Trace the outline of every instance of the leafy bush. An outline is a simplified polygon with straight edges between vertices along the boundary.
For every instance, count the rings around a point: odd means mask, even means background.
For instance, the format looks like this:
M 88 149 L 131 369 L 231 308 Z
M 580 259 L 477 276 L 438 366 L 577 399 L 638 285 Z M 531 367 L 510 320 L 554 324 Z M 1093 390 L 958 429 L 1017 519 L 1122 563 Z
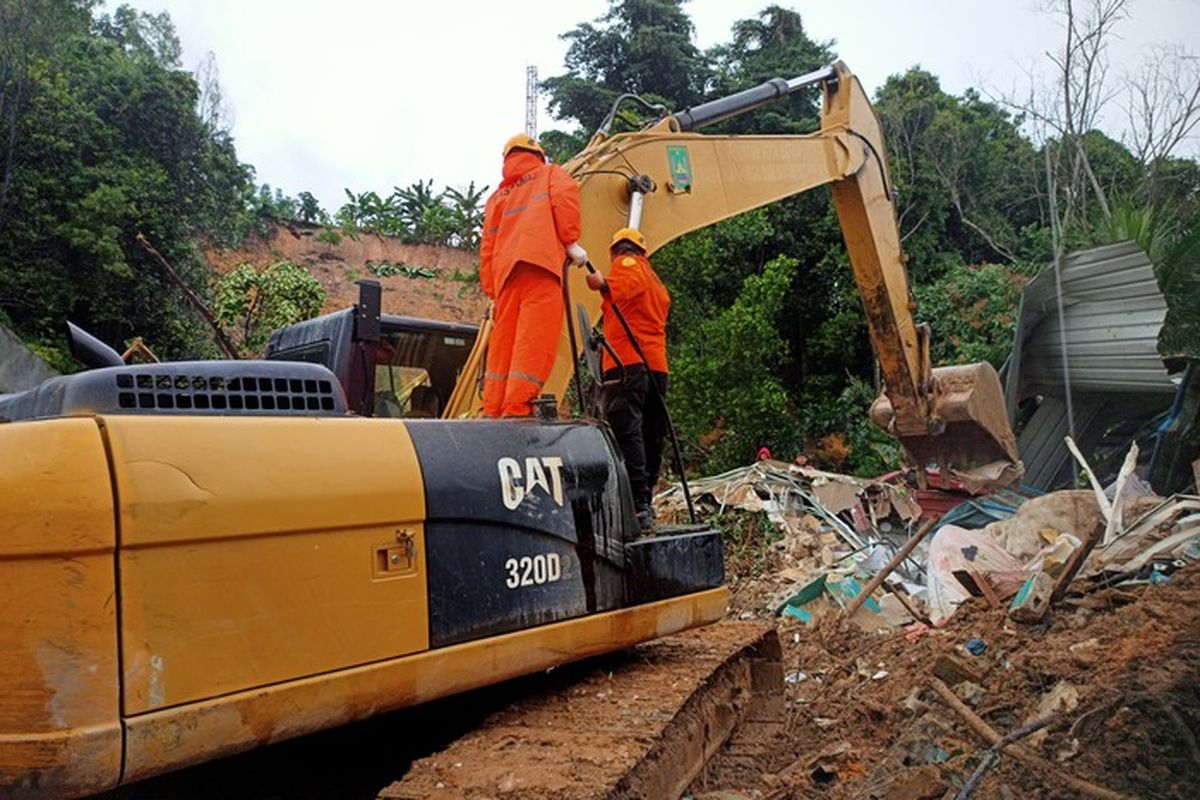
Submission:
M 346 189 L 347 202 L 336 212 L 335 219 L 347 232 L 360 231 L 398 237 L 408 242 L 467 248 L 477 248 L 483 219 L 483 205 L 487 187 L 477 188 L 473 182 L 464 190 L 449 188 L 435 193 L 432 180 L 416 181 L 407 187 L 394 187 L 393 193 L 385 198 L 372 191 L 356 194 Z
M 767 263 L 760 274 L 747 277 L 735 302 L 728 308 L 684 330 L 683 339 L 672 367 L 671 401 L 680 431 L 692 440 L 712 442 L 706 470 L 717 471 L 751 461 L 759 447 L 796 448 L 799 434 L 789 405 L 788 394 L 774 370 L 789 357 L 787 343 L 777 332 L 788 291 L 799 262 L 781 255 Z
M 868 412 L 876 394 L 868 381 L 851 376 L 846 386 L 838 395 L 832 395 L 827 387 L 813 386 L 807 389 L 801 402 L 803 428 L 807 442 L 804 452 L 810 462 L 819 467 L 865 476 L 876 476 L 899 467 L 902 460 L 901 449 L 898 443 L 870 422 Z
M 1012 347 L 1018 302 L 1026 278 L 1013 268 L 992 264 L 973 266 L 959 263 L 933 282 L 915 290 L 918 303 L 917 318 L 933 324 L 932 356 L 934 364 L 949 364 L 987 361 L 999 369 Z
M 258 271 L 244 262 L 218 280 L 216 287 L 214 315 L 221 325 L 234 326 L 241 336 L 240 349 L 245 354 L 256 354 L 262 351 L 272 331 L 279 327 L 315 316 L 320 310 L 326 295 L 319 282 L 303 268 L 289 261 L 281 261 Z
M 320 243 L 332 246 L 336 246 L 341 243 L 343 236 L 335 229 L 330 227 L 326 227 L 314 235 L 314 239 Z

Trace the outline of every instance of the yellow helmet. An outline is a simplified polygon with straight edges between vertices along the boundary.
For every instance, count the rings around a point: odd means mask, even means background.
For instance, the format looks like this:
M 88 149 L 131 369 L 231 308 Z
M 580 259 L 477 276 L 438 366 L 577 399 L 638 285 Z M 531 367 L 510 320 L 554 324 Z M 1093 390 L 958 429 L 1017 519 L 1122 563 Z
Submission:
M 506 157 L 512 150 L 517 149 L 525 150 L 533 152 L 545 158 L 545 153 L 541 147 L 535 139 L 524 133 L 519 133 L 509 138 L 504 145 L 502 156 Z
M 648 253 L 648 246 L 644 235 L 636 229 L 627 227 L 618 230 L 614 235 L 610 243 L 610 250 L 623 241 L 627 241 L 639 247 L 644 253 Z

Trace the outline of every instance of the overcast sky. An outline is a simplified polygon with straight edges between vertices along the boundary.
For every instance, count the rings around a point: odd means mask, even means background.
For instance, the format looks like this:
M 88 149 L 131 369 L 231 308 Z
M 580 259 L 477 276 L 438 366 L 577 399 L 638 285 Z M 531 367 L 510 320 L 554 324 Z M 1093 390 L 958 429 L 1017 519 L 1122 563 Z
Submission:
M 233 129 L 240 158 L 256 167 L 258 178 L 291 194 L 311 190 L 330 212 L 344 202 L 343 187 L 389 194 L 393 187 L 432 177 L 436 185 L 497 184 L 502 141 L 524 128 L 525 68 L 535 64 L 543 78 L 561 73 L 566 46 L 559 35 L 606 12 L 608 0 L 559 0 L 511 4 L 460 0 L 397 2 L 390 0 L 132 0 L 136 8 L 170 12 L 183 45 L 185 66 L 193 70 L 209 50 L 215 54 L 225 95 L 232 109 Z M 1046 51 L 1056 48 L 1062 34 L 1055 19 L 1036 11 L 1036 0 L 778 0 L 800 11 L 811 38 L 836 41 L 835 50 L 872 93 L 888 76 L 918 64 L 938 75 L 949 92 L 983 84 L 1000 91 L 1028 85 L 1027 71 L 1044 64 Z M 1200 52 L 1200 0 L 1132 0 L 1132 17 L 1121 25 L 1111 51 L 1114 72 L 1137 63 L 1150 42 L 1176 42 Z M 726 41 L 733 21 L 755 15 L 769 0 L 691 0 L 687 5 L 701 49 Z M 555 126 L 542 106 L 539 129 Z

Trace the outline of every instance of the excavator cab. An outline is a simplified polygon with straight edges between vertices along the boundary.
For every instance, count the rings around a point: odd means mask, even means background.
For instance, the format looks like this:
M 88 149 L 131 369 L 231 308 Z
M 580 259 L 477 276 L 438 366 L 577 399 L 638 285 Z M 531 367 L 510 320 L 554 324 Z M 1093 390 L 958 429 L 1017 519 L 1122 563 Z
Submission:
M 381 313 L 381 287 L 376 280 L 360 280 L 360 298 L 354 307 L 280 328 L 271 335 L 266 352 L 267 361 L 297 361 L 320 364 L 331 370 L 345 389 L 349 410 L 361 416 L 395 418 L 439 418 L 458 382 L 479 332 L 479 326 Z

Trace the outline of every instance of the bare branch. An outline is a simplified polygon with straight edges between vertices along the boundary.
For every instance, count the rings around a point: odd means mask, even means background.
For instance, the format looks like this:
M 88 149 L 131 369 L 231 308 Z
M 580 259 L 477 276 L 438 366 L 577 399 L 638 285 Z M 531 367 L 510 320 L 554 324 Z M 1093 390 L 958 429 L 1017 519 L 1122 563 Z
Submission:
M 1124 141 L 1145 168 L 1158 160 L 1168 157 L 1185 141 L 1200 122 L 1200 57 L 1179 46 L 1158 45 L 1151 48 L 1138 73 L 1129 75 L 1124 79 L 1125 107 L 1128 129 Z

